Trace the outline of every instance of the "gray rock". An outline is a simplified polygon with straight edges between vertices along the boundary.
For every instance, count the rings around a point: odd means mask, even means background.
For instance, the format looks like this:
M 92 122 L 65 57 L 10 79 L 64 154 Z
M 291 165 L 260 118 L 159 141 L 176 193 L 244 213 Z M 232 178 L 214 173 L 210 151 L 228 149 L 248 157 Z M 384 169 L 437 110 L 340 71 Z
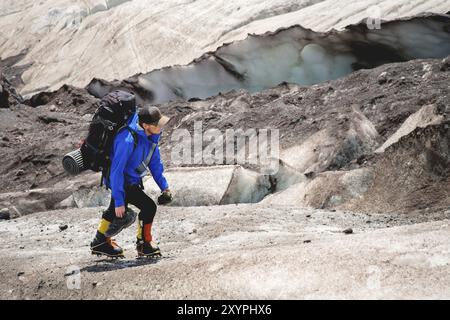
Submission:
M 25 173 L 26 172 L 22 169 L 21 169 L 16 172 L 16 176 L 23 176 Z
M 347 234 L 352 234 L 353 233 L 353 229 L 352 228 L 348 228 L 342 231 L 344 232 L 342 233 Z
M 8 208 L 4 208 L 0 210 L 0 220 L 9 220 L 11 218 L 9 209 Z
M 441 65 L 440 70 L 445 72 L 446 71 L 450 71 L 450 56 L 446 58 L 442 60 L 442 61 Z
M 14 219 L 22 216 L 21 210 L 20 212 L 15 206 L 12 206 L 10 212 L 10 219 Z
M 387 82 L 388 80 L 388 74 L 387 72 L 383 72 L 378 76 L 378 80 L 377 78 L 379 84 L 383 84 Z
M 312 179 L 316 177 L 316 173 L 312 171 L 308 172 L 304 173 L 304 174 L 307 178 Z
M 88 113 L 84 115 L 83 114 L 82 119 L 85 121 L 90 122 L 92 120 L 93 114 Z
M 76 204 L 73 195 L 71 195 L 59 203 L 55 205 L 55 209 L 63 209 L 72 208 L 76 207 Z
M 46 199 L 38 199 L 34 200 L 28 199 L 22 199 L 17 201 L 16 208 L 21 215 L 24 215 L 33 213 L 42 212 L 47 210 L 46 201 Z

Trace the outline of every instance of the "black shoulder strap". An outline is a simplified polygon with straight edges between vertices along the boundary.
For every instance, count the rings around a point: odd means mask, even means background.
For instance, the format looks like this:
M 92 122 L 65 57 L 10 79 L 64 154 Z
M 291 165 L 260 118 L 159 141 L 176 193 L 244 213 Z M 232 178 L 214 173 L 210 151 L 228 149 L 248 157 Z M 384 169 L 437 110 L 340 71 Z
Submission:
M 128 126 L 125 126 L 121 128 L 116 132 L 118 133 L 121 129 L 125 128 L 129 129 L 128 130 L 131 134 L 133 138 L 133 152 L 136 148 L 138 143 L 138 140 L 137 133 Z M 102 170 L 102 172 L 100 186 L 101 188 L 103 185 L 103 180 L 104 178 L 109 179 L 110 167 L 109 165 L 108 168 L 106 170 Z
M 146 159 L 145 160 L 146 165 L 147 163 L 147 167 L 150 163 L 151 159 L 153 155 L 157 145 L 156 143 L 152 143 L 152 145 L 149 153 Z
M 133 152 L 136 149 L 138 141 L 137 133 L 128 126 L 125 127 L 128 129 L 128 130 L 132 135 L 134 143 L 134 145 Z

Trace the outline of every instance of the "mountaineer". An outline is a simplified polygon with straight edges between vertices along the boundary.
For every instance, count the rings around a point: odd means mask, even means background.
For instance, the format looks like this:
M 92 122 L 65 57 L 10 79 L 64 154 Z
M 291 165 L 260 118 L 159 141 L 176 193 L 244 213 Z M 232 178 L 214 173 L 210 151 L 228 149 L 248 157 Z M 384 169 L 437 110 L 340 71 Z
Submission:
M 144 193 L 142 179 L 146 175 L 151 174 L 162 192 L 158 199 L 158 204 L 166 204 L 172 201 L 172 197 L 167 180 L 163 175 L 164 169 L 158 146 L 162 127 L 168 122 L 169 118 L 162 115 L 157 107 L 147 106 L 130 116 L 124 129 L 119 130 L 114 138 L 110 153 L 111 163 L 108 172 L 103 179 L 106 186 L 111 189 L 111 198 L 109 208 L 104 212 L 94 239 L 91 243 L 91 253 L 99 255 L 105 255 L 109 257 L 124 257 L 123 250 L 111 237 L 117 234 L 123 229 L 129 226 L 134 222 L 137 215 L 127 208 L 129 203 L 139 208 L 137 238 L 136 249 L 139 257 L 161 256 L 160 250 L 152 237 L 152 226 L 157 208 L 155 202 Z

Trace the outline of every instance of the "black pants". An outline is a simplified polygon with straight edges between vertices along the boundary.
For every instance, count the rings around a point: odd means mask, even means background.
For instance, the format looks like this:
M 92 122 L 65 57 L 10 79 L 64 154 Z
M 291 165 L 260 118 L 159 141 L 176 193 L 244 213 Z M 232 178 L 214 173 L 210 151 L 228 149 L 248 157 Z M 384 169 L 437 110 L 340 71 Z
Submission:
M 141 210 L 138 217 L 145 224 L 153 223 L 153 220 L 156 213 L 157 207 L 155 203 L 149 196 L 145 194 L 141 187 L 136 185 L 130 186 L 125 186 L 125 202 L 127 207 L 128 203 L 132 204 Z M 115 205 L 114 200 L 111 196 L 110 204 L 107 210 L 103 213 L 102 218 L 110 222 L 114 219 L 115 215 Z

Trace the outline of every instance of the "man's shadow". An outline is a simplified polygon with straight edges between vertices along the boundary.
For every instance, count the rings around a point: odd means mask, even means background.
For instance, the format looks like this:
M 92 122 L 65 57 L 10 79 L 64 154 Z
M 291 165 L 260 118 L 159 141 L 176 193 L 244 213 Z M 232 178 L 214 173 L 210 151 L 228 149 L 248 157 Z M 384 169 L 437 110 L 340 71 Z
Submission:
M 128 260 L 122 259 L 114 259 L 116 260 L 105 258 L 107 259 L 103 259 L 94 261 L 94 264 L 85 267 L 80 270 L 82 272 L 96 273 L 99 272 L 105 272 L 123 269 L 155 264 L 164 258 L 147 258 Z

